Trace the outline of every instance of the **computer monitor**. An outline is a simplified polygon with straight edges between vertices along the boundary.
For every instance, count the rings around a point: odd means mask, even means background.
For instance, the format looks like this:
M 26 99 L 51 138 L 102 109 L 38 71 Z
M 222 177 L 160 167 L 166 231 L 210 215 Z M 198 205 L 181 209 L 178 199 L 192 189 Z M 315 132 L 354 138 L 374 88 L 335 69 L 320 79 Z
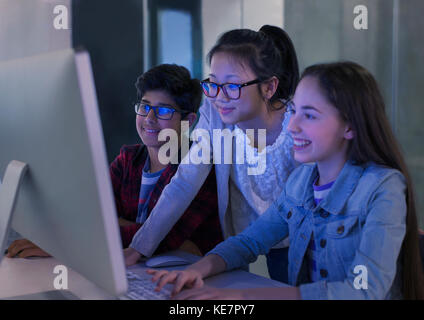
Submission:
M 66 265 L 115 296 L 126 293 L 127 285 L 123 252 L 104 143 L 89 55 L 85 52 L 76 52 L 70 49 L 35 56 L 0 62 L 0 174 L 2 181 L 0 188 L 0 260 L 3 254 L 9 226 Z

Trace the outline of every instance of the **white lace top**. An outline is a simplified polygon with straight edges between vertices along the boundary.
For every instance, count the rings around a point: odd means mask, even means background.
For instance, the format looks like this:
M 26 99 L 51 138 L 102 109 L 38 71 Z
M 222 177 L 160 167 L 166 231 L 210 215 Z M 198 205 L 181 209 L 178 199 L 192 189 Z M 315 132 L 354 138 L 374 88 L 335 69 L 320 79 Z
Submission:
M 292 153 L 292 140 L 290 136 L 287 132 L 288 119 L 287 115 L 282 123 L 282 128 L 281 132 L 273 144 L 266 147 L 260 152 L 249 143 L 245 143 L 246 149 L 246 157 L 251 151 L 254 156 L 254 161 L 247 160 L 240 164 L 234 162 L 231 167 L 230 182 L 230 203 L 232 215 L 232 221 L 236 235 L 242 231 L 266 211 L 271 204 L 275 201 L 283 190 L 287 178 L 297 165 Z M 249 137 L 239 128 L 236 126 L 238 137 L 239 141 L 250 141 Z M 275 246 L 276 248 L 284 247 L 288 245 L 288 239 Z M 250 167 L 250 173 L 260 170 L 261 174 L 247 174 Z M 236 148 L 233 148 L 233 159 L 236 159 Z M 262 165 L 266 165 L 265 170 L 260 169 Z

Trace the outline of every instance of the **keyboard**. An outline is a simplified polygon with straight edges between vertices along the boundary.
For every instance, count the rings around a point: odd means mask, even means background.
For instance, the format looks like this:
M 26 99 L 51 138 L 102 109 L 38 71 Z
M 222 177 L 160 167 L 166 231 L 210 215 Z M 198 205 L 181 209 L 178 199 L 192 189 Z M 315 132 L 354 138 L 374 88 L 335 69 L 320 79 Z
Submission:
M 171 292 L 170 288 L 165 287 L 159 292 L 154 291 L 158 283 L 151 281 L 151 276 L 143 272 L 143 274 L 138 274 L 127 270 L 126 274 L 128 282 L 128 292 L 123 296 L 119 299 L 128 300 L 169 300 Z

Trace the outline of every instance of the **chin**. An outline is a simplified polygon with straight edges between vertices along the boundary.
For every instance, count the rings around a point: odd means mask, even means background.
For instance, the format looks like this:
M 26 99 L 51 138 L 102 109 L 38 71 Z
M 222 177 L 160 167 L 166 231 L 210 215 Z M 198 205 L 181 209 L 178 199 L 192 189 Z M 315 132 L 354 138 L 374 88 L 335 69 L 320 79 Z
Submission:
M 153 139 L 152 139 L 149 137 L 142 137 L 141 142 L 142 140 L 143 145 L 145 145 L 147 147 L 159 147 L 160 145 L 159 141 L 156 139 L 157 140 Z
M 302 163 L 306 163 L 315 162 L 315 160 L 310 157 L 302 155 L 296 155 L 296 151 L 294 154 L 294 158 L 297 162 Z
M 222 122 L 228 125 L 234 125 L 236 124 L 244 121 L 243 117 L 239 117 L 241 116 L 237 114 L 233 114 L 225 115 L 220 114 L 220 119 L 221 117 Z

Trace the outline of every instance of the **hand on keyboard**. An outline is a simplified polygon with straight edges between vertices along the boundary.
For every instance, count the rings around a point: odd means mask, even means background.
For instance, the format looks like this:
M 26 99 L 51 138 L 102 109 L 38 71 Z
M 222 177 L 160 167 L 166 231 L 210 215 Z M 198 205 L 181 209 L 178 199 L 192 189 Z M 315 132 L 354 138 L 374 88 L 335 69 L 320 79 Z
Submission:
M 149 275 L 145 274 L 138 274 L 127 270 L 128 290 L 127 294 L 121 298 L 125 299 L 125 298 L 133 300 L 168 300 L 170 297 L 170 291 L 168 288 L 164 288 L 159 292 L 155 291 L 156 285 L 151 279 L 152 279 Z
M 157 290 L 163 290 L 163 288 L 166 284 L 173 283 L 174 287 L 172 291 L 171 296 L 172 297 L 180 292 L 184 287 L 189 288 L 201 288 L 204 284 L 202 276 L 198 271 L 190 269 L 182 270 L 172 270 L 174 271 L 161 270 L 147 269 L 146 271 L 148 274 L 153 275 L 152 279 L 153 283 L 157 281 Z

